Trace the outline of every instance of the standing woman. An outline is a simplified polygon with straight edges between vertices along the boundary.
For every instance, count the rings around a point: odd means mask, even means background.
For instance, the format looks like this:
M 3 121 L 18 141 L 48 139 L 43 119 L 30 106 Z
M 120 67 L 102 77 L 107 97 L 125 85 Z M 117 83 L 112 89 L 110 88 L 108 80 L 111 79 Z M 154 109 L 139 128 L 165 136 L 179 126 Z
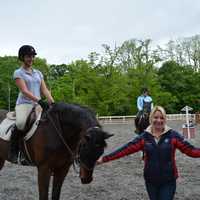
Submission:
M 120 158 L 139 151 L 144 151 L 144 176 L 146 188 L 149 196 L 150 200 L 173 200 L 176 188 L 176 179 L 178 178 L 178 174 L 175 159 L 175 152 L 177 148 L 183 153 L 191 157 L 200 157 L 200 149 L 193 146 L 188 142 L 177 132 L 166 125 L 166 113 L 164 109 L 160 106 L 155 106 L 151 112 L 150 117 L 150 126 L 140 135 L 131 141 L 119 148 L 113 152 L 103 157 L 99 158 L 96 164 L 101 164 L 107 162 L 118 159 Z
M 19 94 L 16 103 L 15 112 L 16 110 L 16 126 L 14 131 L 12 135 L 13 139 L 12 138 L 13 144 L 11 144 L 11 154 L 15 157 L 11 159 L 14 161 L 17 161 L 18 147 L 18 138 L 20 137 L 19 133 L 23 130 L 25 126 L 26 120 L 31 111 L 34 106 L 38 104 L 44 109 L 48 109 L 49 105 L 53 103 L 54 101 L 53 97 L 52 97 L 50 92 L 47 88 L 45 82 L 43 78 L 43 74 L 38 70 L 32 67 L 34 59 L 37 54 L 35 50 L 32 46 L 28 45 L 23 45 L 19 50 L 18 54 L 18 58 L 22 63 L 21 67 L 18 69 L 14 71 L 14 73 L 13 77 L 17 86 L 19 89 Z M 41 100 L 41 95 L 43 95 L 47 98 L 47 102 Z

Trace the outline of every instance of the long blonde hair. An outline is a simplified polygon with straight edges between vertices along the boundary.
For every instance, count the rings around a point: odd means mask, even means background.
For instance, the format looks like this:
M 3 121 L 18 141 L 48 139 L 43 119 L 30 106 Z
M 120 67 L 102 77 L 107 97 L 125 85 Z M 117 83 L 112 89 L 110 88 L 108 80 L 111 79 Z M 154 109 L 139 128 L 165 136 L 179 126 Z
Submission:
M 155 106 L 152 110 L 150 114 L 149 121 L 151 125 L 152 123 L 153 117 L 156 111 L 160 111 L 163 116 L 163 117 L 165 120 L 166 122 L 166 116 L 167 118 L 165 109 L 161 106 Z

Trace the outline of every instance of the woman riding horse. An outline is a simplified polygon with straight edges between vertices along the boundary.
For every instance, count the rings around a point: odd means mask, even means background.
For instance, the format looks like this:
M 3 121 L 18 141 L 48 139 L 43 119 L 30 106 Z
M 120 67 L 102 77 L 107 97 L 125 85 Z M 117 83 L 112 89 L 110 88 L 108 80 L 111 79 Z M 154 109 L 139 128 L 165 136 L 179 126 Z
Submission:
M 142 95 L 138 97 L 137 101 L 137 105 L 138 111 L 137 115 L 135 119 L 135 124 L 136 128 L 135 132 L 138 134 L 142 133 L 149 125 L 149 115 L 153 107 L 153 105 L 152 98 L 148 95 L 149 92 L 147 88 L 143 88 L 142 93 Z
M 13 155 L 18 147 L 17 139 L 22 136 L 23 130 L 25 126 L 26 120 L 35 105 L 38 104 L 43 108 L 43 118 L 41 119 L 37 129 L 32 137 L 26 142 L 24 140 L 24 149 L 28 152 L 29 158 L 33 164 L 37 167 L 38 171 L 39 200 L 48 200 L 48 193 L 50 177 L 53 176 L 52 200 L 59 200 L 61 188 L 65 177 L 72 163 L 76 160 L 80 160 L 80 177 L 83 184 L 92 182 L 92 175 L 96 160 L 103 154 L 106 144 L 105 139 L 112 136 L 103 131 L 94 114 L 89 109 L 76 105 L 71 105 L 63 103 L 52 104 L 54 101 L 44 81 L 42 73 L 38 70 L 32 68 L 32 64 L 37 51 L 31 46 L 25 45 L 19 49 L 18 57 L 22 62 L 22 67 L 18 69 L 14 72 L 14 79 L 20 91 L 16 104 L 16 127 L 11 136 L 15 142 L 14 144 L 9 144 L 11 143 L 0 138 L 0 169 L 4 166 L 5 160 L 8 160 L 16 163 L 18 158 L 17 154 L 14 158 L 7 157 L 9 155 Z M 47 99 L 48 103 L 42 101 L 40 91 Z M 8 152 L 11 148 L 11 154 Z M 52 107 L 49 109 L 49 104 Z

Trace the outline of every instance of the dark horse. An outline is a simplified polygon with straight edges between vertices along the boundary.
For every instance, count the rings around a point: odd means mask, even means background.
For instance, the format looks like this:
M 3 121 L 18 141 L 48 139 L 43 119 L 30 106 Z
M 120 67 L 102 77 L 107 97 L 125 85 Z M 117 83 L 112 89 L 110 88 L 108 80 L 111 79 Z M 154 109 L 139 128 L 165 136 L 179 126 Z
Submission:
M 147 112 L 144 108 L 144 110 L 138 112 L 135 119 L 135 126 L 136 128 L 135 133 L 137 134 L 141 134 L 149 125 L 149 114 L 151 113 Z
M 89 184 L 93 179 L 93 171 L 97 159 L 103 154 L 106 143 L 106 139 L 113 135 L 111 135 L 103 131 L 93 112 L 87 108 L 77 105 L 61 103 L 56 103 L 45 113 L 44 118 L 42 118 L 35 133 L 27 142 L 27 147 L 32 161 L 38 170 L 39 200 L 48 200 L 48 194 L 50 178 L 53 175 L 52 200 L 59 200 L 60 196 L 61 187 L 70 167 L 74 162 L 75 160 L 79 160 L 80 166 L 80 179 L 83 184 Z M 0 139 L 0 170 L 4 166 L 4 162 L 8 159 L 8 151 L 11 143 Z

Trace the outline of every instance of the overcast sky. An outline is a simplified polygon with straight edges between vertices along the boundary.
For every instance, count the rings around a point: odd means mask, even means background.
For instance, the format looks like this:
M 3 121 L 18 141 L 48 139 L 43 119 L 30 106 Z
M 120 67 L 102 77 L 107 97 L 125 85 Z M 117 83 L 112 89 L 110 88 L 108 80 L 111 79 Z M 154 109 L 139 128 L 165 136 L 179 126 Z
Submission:
M 134 38 L 141 39 L 151 38 L 157 44 L 173 39 L 184 37 L 192 36 L 200 33 L 200 0 L 15 0 L 0 0 L 0 56 L 9 55 L 16 55 L 20 46 L 24 44 L 31 44 L 36 48 L 39 57 L 46 58 L 49 64 L 55 64 L 68 63 L 76 59 L 87 59 L 88 54 L 93 51 L 102 52 L 101 44 L 107 44 L 113 46 L 115 44 L 120 45 L 123 41 Z

